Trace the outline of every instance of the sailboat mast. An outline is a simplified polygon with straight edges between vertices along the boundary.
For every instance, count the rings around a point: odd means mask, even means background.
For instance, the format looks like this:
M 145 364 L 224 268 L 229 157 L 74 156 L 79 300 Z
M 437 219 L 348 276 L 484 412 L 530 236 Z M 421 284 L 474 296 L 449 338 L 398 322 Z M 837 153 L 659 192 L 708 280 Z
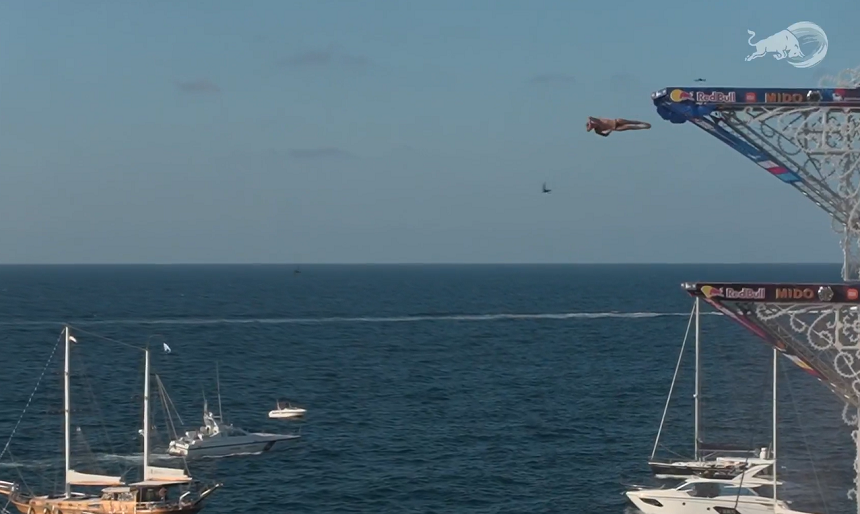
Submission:
M 700 301 L 698 297 L 695 300 L 695 380 L 694 403 L 694 451 L 696 460 L 700 460 L 699 443 L 700 409 Z
M 772 473 L 773 481 L 773 494 L 774 506 L 776 506 L 777 500 L 777 464 L 776 460 L 777 456 L 777 390 L 778 364 L 778 350 L 774 346 L 773 353 L 773 367 L 772 418 L 772 451 L 773 469 Z
M 219 422 L 223 422 L 223 417 L 221 404 L 220 385 L 219 363 L 216 360 L 216 383 L 218 399 Z
M 64 448 L 65 470 L 65 487 L 64 491 L 66 497 L 70 496 L 71 490 L 71 485 L 69 481 L 71 466 L 70 431 L 70 340 L 69 327 L 66 325 L 64 333 L 65 344 L 64 365 Z
M 143 481 L 149 480 L 149 460 L 150 446 L 149 442 L 150 434 L 150 352 L 148 346 L 145 350 L 145 364 L 144 395 L 144 422 L 143 433 L 144 437 L 143 460 Z

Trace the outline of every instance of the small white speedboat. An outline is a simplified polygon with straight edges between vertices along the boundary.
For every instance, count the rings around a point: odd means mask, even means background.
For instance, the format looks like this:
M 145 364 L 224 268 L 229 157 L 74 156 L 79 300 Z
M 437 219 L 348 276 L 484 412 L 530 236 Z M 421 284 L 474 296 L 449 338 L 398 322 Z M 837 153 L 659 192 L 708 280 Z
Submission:
M 301 417 L 306 413 L 306 409 L 299 407 L 292 406 L 289 402 L 282 402 L 278 401 L 275 409 L 269 412 L 268 417 L 276 419 L 285 419 Z

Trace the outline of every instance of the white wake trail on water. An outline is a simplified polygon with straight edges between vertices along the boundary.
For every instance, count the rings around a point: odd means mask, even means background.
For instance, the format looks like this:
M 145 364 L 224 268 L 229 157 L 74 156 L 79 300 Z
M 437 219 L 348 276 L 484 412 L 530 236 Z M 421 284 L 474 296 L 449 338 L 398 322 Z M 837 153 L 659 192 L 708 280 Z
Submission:
M 689 312 L 623 312 L 612 311 L 608 312 L 531 313 L 510 313 L 415 315 L 408 316 L 312 317 L 254 318 L 175 318 L 153 319 L 95 319 L 73 320 L 67 323 L 80 326 L 105 325 L 202 325 L 265 324 L 291 324 L 378 323 L 443 322 L 461 321 L 470 322 L 484 322 L 522 320 L 571 320 L 618 319 L 646 319 L 664 317 L 689 317 Z M 11 320 L 0 322 L 4 326 L 56 326 L 65 323 L 60 321 Z M 723 315 L 716 311 L 701 315 Z

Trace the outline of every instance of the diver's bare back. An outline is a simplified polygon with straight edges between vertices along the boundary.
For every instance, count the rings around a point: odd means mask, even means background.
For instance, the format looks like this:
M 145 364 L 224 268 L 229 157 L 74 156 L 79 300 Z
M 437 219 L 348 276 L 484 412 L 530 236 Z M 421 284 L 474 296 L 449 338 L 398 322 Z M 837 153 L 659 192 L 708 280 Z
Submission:
M 651 124 L 635 120 L 629 120 L 620 118 L 614 119 L 589 117 L 589 120 L 586 125 L 588 131 L 594 130 L 596 134 L 606 137 L 613 131 L 642 130 L 651 128 Z

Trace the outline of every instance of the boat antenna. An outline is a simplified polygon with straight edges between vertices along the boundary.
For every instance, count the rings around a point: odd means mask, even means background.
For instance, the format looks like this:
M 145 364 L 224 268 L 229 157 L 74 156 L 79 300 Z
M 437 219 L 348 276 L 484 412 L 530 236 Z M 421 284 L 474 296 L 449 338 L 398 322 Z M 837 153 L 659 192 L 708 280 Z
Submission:
M 216 360 L 216 383 L 218 399 L 219 421 L 223 422 L 223 416 L 221 404 L 220 385 L 219 363 Z

